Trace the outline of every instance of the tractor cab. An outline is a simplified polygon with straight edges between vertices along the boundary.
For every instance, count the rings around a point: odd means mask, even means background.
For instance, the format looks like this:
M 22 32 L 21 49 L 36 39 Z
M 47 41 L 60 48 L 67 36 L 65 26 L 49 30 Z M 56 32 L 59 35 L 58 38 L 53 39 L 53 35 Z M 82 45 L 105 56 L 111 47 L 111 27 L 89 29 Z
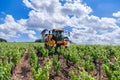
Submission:
M 53 39 L 56 41 L 60 41 L 64 40 L 64 30 L 60 29 L 53 29 L 52 31 Z

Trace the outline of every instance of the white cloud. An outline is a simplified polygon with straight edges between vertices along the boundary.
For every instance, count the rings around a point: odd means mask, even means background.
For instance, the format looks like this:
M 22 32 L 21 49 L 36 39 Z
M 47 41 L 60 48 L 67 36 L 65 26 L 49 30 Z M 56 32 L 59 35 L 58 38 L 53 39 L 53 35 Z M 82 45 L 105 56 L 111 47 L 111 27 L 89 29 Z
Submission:
M 38 37 L 34 36 L 36 33 L 36 32 L 32 30 L 28 30 L 30 31 L 27 31 L 28 35 L 29 38 L 33 40 L 36 40 L 37 38 Z
M 120 11 L 116 12 L 118 13 L 113 13 L 113 16 L 116 17 L 120 17 Z
M 38 38 L 34 36 L 35 35 L 29 34 L 28 33 L 28 37 L 33 40 L 36 40 Z
M 2 24 L 0 24 L 0 37 L 2 38 L 9 39 L 15 37 L 15 38 L 19 38 L 20 36 L 21 35 L 17 33 L 26 34 L 28 34 L 28 37 L 32 39 L 36 39 L 34 35 L 35 33 L 35 32 L 31 30 L 27 30 L 27 28 L 28 27 L 24 26 L 26 22 L 26 20 L 20 19 L 22 20 L 15 21 L 13 17 L 10 15 L 6 15 L 6 17 L 4 21 L 6 22 Z
M 120 36 L 119 36 L 120 34 L 119 29 L 120 31 L 120 27 L 116 24 L 116 19 L 112 18 L 102 17 L 101 19 L 98 17 L 91 15 L 93 16 L 88 16 L 80 18 L 78 18 L 72 17 L 68 24 L 72 25 L 74 28 L 72 30 L 71 40 L 76 43 L 76 42 L 79 43 L 99 44 L 115 44 L 119 43 L 120 45 Z
M 32 4 L 27 0 L 23 0 L 23 4 L 24 2 L 25 4 L 28 8 L 33 8 Z
M 120 11 L 119 11 L 115 13 L 113 13 L 114 18 L 115 17 L 117 21 L 116 23 L 120 26 Z
M 65 15 L 65 16 L 72 15 L 76 16 L 77 17 L 83 17 L 87 15 L 92 12 L 92 9 L 86 5 L 82 4 L 78 3 L 80 2 L 76 2 L 74 3 L 66 3 L 63 7 L 62 5 L 61 12 L 61 13 Z
M 74 3 L 69 3 L 69 2 L 68 0 L 64 6 L 61 6 L 61 2 L 60 4 L 59 0 L 52 0 L 48 1 L 42 0 L 34 0 L 30 1 L 23 0 L 23 1 L 26 5 L 27 7 L 29 1 L 29 4 L 30 4 L 35 8 L 30 7 L 34 10 L 31 10 L 29 13 L 29 17 L 30 17 L 27 21 L 27 26 L 34 28 L 62 28 L 67 25 L 68 21 L 70 20 L 69 15 L 72 15 L 76 17 L 80 17 L 84 16 L 83 17 L 88 15 L 88 14 L 92 12 L 92 9 L 86 5 L 82 4 L 80 4 L 80 0 L 73 0 Z

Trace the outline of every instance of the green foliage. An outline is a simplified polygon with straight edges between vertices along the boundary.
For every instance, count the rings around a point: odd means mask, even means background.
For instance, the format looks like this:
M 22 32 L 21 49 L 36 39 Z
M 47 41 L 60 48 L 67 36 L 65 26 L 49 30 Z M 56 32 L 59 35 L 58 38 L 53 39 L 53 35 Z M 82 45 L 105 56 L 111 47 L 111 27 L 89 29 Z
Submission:
M 79 76 L 75 75 L 74 72 L 69 72 L 69 77 L 70 75 L 71 80 L 80 80 Z
M 61 69 L 61 65 L 59 61 L 58 62 L 58 57 L 55 55 L 54 55 L 56 53 L 62 54 L 67 60 L 71 61 L 77 65 L 83 68 L 84 70 L 82 71 L 78 70 L 74 70 L 69 73 L 70 78 L 73 80 L 93 80 L 95 79 L 88 74 L 88 73 L 94 70 L 96 66 L 96 60 L 99 59 L 102 61 L 102 71 L 103 69 L 106 75 L 109 80 L 119 80 L 120 78 L 120 46 L 98 45 L 74 45 L 76 44 L 69 46 L 71 47 L 65 48 L 60 47 L 56 48 L 54 47 L 46 49 L 47 48 L 44 48 L 43 44 L 37 43 L 0 43 L 0 80 L 9 80 L 11 75 L 10 72 L 13 64 L 14 65 L 20 62 L 21 57 L 27 48 L 31 49 L 30 50 L 30 53 L 29 51 L 31 57 L 30 58 L 31 70 L 33 74 L 35 80 L 49 80 L 49 72 L 52 64 L 56 73 L 59 73 Z M 48 56 L 49 54 L 53 54 L 53 59 L 52 63 L 49 59 L 43 67 L 38 64 L 38 54 L 42 57 L 47 58 L 45 57 L 49 58 Z M 35 50 L 39 51 L 37 55 Z M 110 59 L 112 55 L 115 58 Z
M 11 73 L 12 63 L 9 64 L 7 62 L 5 65 L 1 63 L 0 64 L 0 80 L 9 80 L 11 75 L 11 74 L 10 71 Z
M 38 58 L 33 48 L 31 48 L 30 51 L 30 57 L 31 55 L 30 61 L 31 65 L 33 69 L 32 69 L 34 73 L 34 68 L 36 70 L 38 63 Z
M 51 61 L 48 60 L 48 61 L 45 65 L 44 67 L 40 67 L 37 69 L 35 74 L 34 75 L 34 80 L 49 80 L 49 72 L 51 68 L 50 65 L 51 67 Z
M 71 47 L 70 47 L 64 50 L 64 52 L 62 53 L 65 58 L 73 62 L 77 63 L 80 59 L 79 55 L 75 46 Z
M 108 78 L 111 79 L 112 77 L 112 75 L 110 74 L 112 74 L 109 67 L 107 65 L 103 64 L 103 68 Z
M 95 69 L 95 65 L 88 60 L 84 62 L 84 66 L 85 70 L 89 71 L 93 71 Z
M 54 70 L 57 74 L 60 73 L 60 61 L 59 63 L 58 58 L 55 54 L 53 57 L 53 64 Z
M 32 69 L 31 70 L 34 77 L 34 80 L 49 80 L 49 72 L 51 68 L 51 61 L 49 60 L 48 59 L 45 65 L 46 66 L 41 66 L 38 62 L 38 57 L 35 52 L 35 49 L 39 50 L 39 54 L 42 54 L 43 57 L 47 57 L 48 55 L 48 50 L 43 48 L 42 46 L 37 46 L 39 45 L 35 46 L 37 45 L 32 45 L 30 49 L 30 54 L 31 56 L 30 61 Z
M 48 49 L 49 53 L 48 51 L 49 54 L 54 54 L 55 52 L 55 47 L 49 47 Z
M 49 53 L 48 49 L 45 48 L 41 46 L 38 48 L 39 54 L 42 54 L 40 55 L 44 57 L 48 56 L 48 51 Z
M 72 80 L 96 80 L 94 78 L 89 75 L 88 74 L 87 72 L 83 70 L 84 71 L 78 71 L 72 72 L 74 71 L 70 72 L 69 71 L 69 75 L 71 79 Z
M 1 43 L 0 46 L 0 80 L 10 80 L 12 66 L 18 63 L 20 60 L 23 53 L 23 51 L 24 53 L 27 46 L 26 44 L 22 44 L 16 43 L 18 44 L 10 43 Z

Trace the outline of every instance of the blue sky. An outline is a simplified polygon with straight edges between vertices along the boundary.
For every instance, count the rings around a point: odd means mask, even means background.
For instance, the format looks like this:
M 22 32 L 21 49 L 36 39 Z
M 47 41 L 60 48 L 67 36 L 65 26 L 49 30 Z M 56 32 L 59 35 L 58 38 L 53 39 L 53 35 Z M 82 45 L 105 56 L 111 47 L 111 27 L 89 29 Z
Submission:
M 30 10 L 30 9 L 27 8 L 22 1 L 23 0 L 1 0 L 0 5 L 0 10 L 1 14 L 0 12 L 0 17 L 4 18 L 6 15 L 6 14 L 10 14 L 17 20 L 18 20 L 22 18 L 28 18 L 28 14 Z
M 0 37 L 7 39 L 9 41 L 23 41 L 21 42 L 28 41 L 33 41 L 36 39 L 40 38 L 40 31 L 45 28 L 51 29 L 52 28 L 63 28 L 71 32 L 71 37 L 70 37 L 74 42 L 79 41 L 78 43 L 98 43 L 102 44 L 106 43 L 111 44 L 117 44 L 120 38 L 119 37 L 119 22 L 120 18 L 119 17 L 120 5 L 120 0 L 76 0 L 76 3 L 75 0 L 59 0 L 61 1 L 55 0 L 45 0 L 47 1 L 39 0 L 32 0 L 34 1 L 26 0 L 1 0 L 0 3 L 0 30 L 1 34 Z M 114 36 L 114 41 L 112 41 L 113 38 L 109 36 L 115 35 L 113 34 L 116 34 L 115 38 Z M 71 18 L 66 16 L 73 15 Z M 96 24 L 96 25 L 94 24 L 95 22 Z M 108 36 L 107 38 L 105 37 Z
M 112 13 L 119 11 L 120 11 L 120 0 L 83 0 L 84 2 L 82 3 L 85 3 L 93 9 L 93 13 L 91 14 L 101 17 L 112 17 Z

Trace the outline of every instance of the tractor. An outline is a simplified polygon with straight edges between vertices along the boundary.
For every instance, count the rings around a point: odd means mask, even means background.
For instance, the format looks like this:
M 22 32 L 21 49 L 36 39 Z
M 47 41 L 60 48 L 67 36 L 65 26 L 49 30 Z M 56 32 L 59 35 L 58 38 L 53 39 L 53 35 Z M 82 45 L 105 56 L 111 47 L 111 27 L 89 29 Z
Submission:
M 44 29 L 41 33 L 44 43 L 45 48 L 46 47 L 51 47 L 49 46 L 54 47 L 54 46 L 58 47 L 63 46 L 64 47 L 68 47 L 69 45 L 69 40 L 68 36 L 70 36 L 70 33 L 69 32 L 65 32 L 64 29 L 51 29 L 53 30 Z M 65 35 L 66 35 L 66 36 L 65 37 Z

